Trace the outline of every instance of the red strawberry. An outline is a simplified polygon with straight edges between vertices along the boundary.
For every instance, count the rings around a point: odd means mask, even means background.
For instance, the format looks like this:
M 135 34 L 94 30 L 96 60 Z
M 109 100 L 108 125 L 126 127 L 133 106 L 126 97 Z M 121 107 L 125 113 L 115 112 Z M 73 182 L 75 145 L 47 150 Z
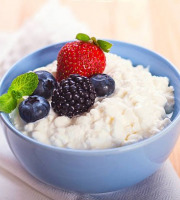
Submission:
M 70 74 L 78 74 L 84 76 L 89 77 L 95 74 L 102 73 L 104 71 L 106 63 L 106 58 L 104 53 L 103 50 L 107 52 L 108 52 L 110 48 L 112 45 L 109 43 L 105 41 L 99 40 L 95 41 L 97 40 L 94 38 L 89 38 L 89 36 L 79 33 L 81 34 L 77 34 L 76 39 L 82 40 L 80 41 L 76 41 L 65 44 L 61 49 L 58 54 L 57 61 L 57 80 L 60 81 L 69 77 Z

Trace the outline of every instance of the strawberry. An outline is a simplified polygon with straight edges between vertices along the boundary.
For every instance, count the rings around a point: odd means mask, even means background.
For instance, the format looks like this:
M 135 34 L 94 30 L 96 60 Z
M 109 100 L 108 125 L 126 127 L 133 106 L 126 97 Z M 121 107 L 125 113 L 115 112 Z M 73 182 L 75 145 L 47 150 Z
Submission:
M 105 55 L 103 51 L 108 52 L 109 52 L 110 49 L 112 45 L 108 42 L 101 40 L 96 40 L 93 36 L 91 39 L 88 35 L 80 33 L 75 37 L 80 41 L 75 41 L 67 43 L 62 47 L 58 54 L 57 61 L 57 73 L 56 77 L 59 82 L 63 79 L 64 79 L 68 78 L 70 74 L 80 74 L 78 75 L 89 77 L 95 74 L 103 73 L 104 70 L 106 65 L 106 59 Z

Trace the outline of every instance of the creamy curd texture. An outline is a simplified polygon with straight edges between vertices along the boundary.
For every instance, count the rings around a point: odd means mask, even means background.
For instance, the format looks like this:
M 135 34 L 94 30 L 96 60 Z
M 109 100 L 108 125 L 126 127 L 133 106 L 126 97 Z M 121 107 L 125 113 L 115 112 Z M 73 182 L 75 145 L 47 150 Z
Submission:
M 48 116 L 33 123 L 25 123 L 19 116 L 17 110 L 13 113 L 11 117 L 16 128 L 25 134 L 43 143 L 60 147 L 79 149 L 101 149 L 117 147 L 138 141 L 151 136 L 155 134 L 167 126 L 171 122 L 167 114 L 172 113 L 174 102 L 173 87 L 169 85 L 169 80 L 165 77 L 152 76 L 148 69 L 140 65 L 133 67 L 130 60 L 123 59 L 116 55 L 108 53 L 106 56 L 106 60 L 107 64 L 104 72 L 112 77 L 115 81 L 115 91 L 111 96 L 104 98 L 97 98 L 95 103 L 87 113 L 71 119 L 64 116 L 57 116 L 51 108 Z M 50 71 L 54 76 L 56 72 L 56 61 L 44 67 L 36 69 Z

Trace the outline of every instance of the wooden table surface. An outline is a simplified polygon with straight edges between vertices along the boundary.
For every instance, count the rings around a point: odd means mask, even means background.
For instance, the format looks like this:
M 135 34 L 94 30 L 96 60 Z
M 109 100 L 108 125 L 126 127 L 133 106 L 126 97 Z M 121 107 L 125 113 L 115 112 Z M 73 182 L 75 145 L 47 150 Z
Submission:
M 58 0 L 61 4 L 69 7 L 77 19 L 83 23 L 87 24 L 92 34 L 98 37 L 113 39 L 134 43 L 156 51 L 166 57 L 180 69 L 180 0 Z M 18 30 L 25 21 L 34 14 L 42 7 L 46 0 L 30 0 L 32 1 L 24 0 L 0 0 L 0 31 L 11 32 Z M 170 157 L 170 159 L 179 176 L 180 176 L 180 137 Z

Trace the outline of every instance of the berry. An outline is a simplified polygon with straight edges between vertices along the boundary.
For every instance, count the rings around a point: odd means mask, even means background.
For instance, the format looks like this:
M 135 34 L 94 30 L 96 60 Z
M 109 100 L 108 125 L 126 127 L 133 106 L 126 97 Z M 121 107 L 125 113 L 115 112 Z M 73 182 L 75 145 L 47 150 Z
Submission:
M 19 112 L 20 116 L 24 121 L 28 123 L 30 122 L 34 122 L 38 120 L 43 118 L 48 115 L 50 108 L 50 106 L 48 102 L 45 98 L 35 95 L 34 96 L 30 96 L 26 99 L 20 103 L 19 108 Z
M 87 77 L 82 76 L 75 74 L 69 76 L 69 78 L 62 80 L 54 91 L 52 96 L 52 100 L 51 105 L 54 111 L 60 116 L 64 115 L 65 116 L 72 117 L 88 111 L 88 110 L 94 103 L 96 96 L 96 94 L 94 88 L 92 84 Z
M 96 93 L 98 97 L 108 96 L 112 94 L 114 92 L 115 86 L 115 82 L 111 77 L 106 74 L 99 74 L 92 76 L 90 79 L 91 82 L 94 86 Z
M 68 43 L 64 46 L 63 46 L 58 55 L 57 60 L 57 80 L 60 81 L 69 77 L 70 74 L 75 74 L 77 73 L 83 76 L 89 77 L 90 76 L 97 73 L 101 73 L 103 72 L 105 68 L 106 62 L 105 56 L 103 52 L 100 48 L 93 44 L 86 42 L 79 41 L 75 41 L 75 42 Z
M 50 73 L 46 71 L 36 71 L 38 72 L 34 72 L 38 75 L 38 78 L 39 82 L 37 87 L 35 91 L 34 90 L 33 95 L 36 95 L 41 96 L 47 99 L 51 97 L 53 92 L 54 88 L 56 88 L 57 84 L 56 80 L 51 73 Z
M 93 37 L 91 39 L 90 37 L 84 34 L 79 34 L 75 37 L 80 40 L 82 41 L 77 41 L 66 43 L 61 49 L 58 54 L 57 59 L 57 77 L 56 77 L 59 82 L 63 79 L 64 79 L 68 78 L 70 74 L 79 74 L 83 76 L 89 77 L 95 74 L 102 73 L 103 73 L 106 63 L 106 58 L 104 53 L 103 50 L 107 52 L 110 51 L 107 49 L 112 46 L 111 44 L 105 41 L 99 40 L 95 41 L 97 40 Z

